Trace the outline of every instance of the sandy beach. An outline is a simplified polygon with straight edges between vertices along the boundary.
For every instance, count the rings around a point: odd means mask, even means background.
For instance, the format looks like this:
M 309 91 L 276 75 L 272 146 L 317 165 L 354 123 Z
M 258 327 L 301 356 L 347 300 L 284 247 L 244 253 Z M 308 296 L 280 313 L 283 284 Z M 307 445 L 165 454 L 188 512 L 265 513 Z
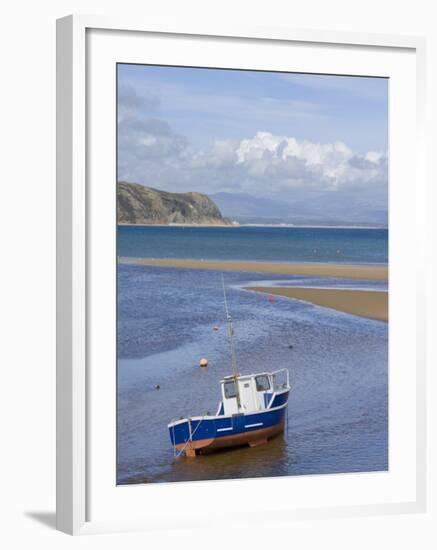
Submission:
M 295 288 L 285 287 L 251 287 L 246 289 L 261 292 L 271 295 L 278 295 L 301 300 L 312 303 L 317 305 L 368 318 L 378 320 L 388 321 L 388 293 L 380 291 L 340 289 Z
M 209 260 L 169 259 L 130 258 L 128 259 L 120 258 L 120 262 L 132 263 L 141 265 L 182 268 L 195 269 L 205 269 L 223 271 L 234 271 L 296 275 L 328 277 L 338 277 L 352 279 L 383 280 L 387 280 L 388 276 L 388 267 L 384 265 L 360 265 L 317 263 L 297 263 L 275 262 L 233 261 Z
M 153 266 L 224 271 L 235 271 L 309 276 L 332 277 L 381 281 L 387 280 L 388 274 L 388 267 L 384 265 L 357 265 L 317 263 L 289 263 L 234 261 L 197 260 L 183 259 L 160 259 L 132 258 L 126 259 L 120 258 L 121 263 L 130 263 Z M 388 293 L 383 291 L 341 289 L 297 288 L 287 287 L 251 287 L 247 290 L 279 295 L 305 301 L 321 306 L 372 319 L 388 321 Z

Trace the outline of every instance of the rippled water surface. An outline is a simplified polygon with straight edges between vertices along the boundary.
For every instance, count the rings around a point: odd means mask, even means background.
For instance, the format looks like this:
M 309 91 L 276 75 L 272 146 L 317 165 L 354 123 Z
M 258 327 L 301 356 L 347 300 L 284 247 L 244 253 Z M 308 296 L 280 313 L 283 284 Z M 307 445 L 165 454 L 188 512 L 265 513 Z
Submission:
M 118 463 L 117 478 L 119 483 L 159 482 L 386 470 L 388 465 L 387 396 L 388 386 L 387 323 L 365 319 L 291 299 L 276 296 L 272 302 L 268 295 L 243 290 L 252 283 L 265 284 L 267 274 L 225 273 L 229 305 L 234 320 L 239 371 L 243 373 L 289 368 L 293 387 L 289 403 L 287 432 L 264 446 L 230 450 L 193 459 L 182 457 L 175 461 L 166 425 L 174 417 L 216 412 L 219 400 L 219 380 L 230 373 L 230 357 L 226 332 L 220 272 L 211 271 L 151 267 L 120 264 L 118 272 Z M 268 284 L 386 289 L 384 283 L 278 276 L 271 275 Z M 199 369 L 198 360 L 205 356 L 209 361 L 208 369 Z
M 118 226 L 118 254 L 125 257 L 168 258 L 179 258 L 292 262 L 378 263 L 388 263 L 388 229 L 285 227 L 196 227 L 182 226 L 178 227 L 166 226 Z

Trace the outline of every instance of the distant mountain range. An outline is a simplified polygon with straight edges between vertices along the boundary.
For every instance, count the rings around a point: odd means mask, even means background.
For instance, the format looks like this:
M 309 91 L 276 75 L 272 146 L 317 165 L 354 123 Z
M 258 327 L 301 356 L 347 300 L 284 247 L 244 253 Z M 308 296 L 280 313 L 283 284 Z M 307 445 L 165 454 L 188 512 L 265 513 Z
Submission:
M 258 197 L 245 193 L 234 193 L 222 192 L 209 195 L 194 192 L 180 193 L 167 192 L 135 183 L 119 182 L 117 190 L 117 222 L 123 224 L 179 224 L 202 225 L 232 225 L 232 221 L 244 224 L 342 225 L 387 226 L 387 210 L 382 202 L 378 207 L 353 193 L 348 196 L 342 195 L 341 201 L 336 193 L 314 194 L 309 198 L 287 201 Z
M 383 204 L 375 206 L 370 205 L 366 200 L 353 195 L 346 196 L 343 194 L 341 203 L 336 193 L 315 194 L 310 198 L 287 202 L 268 198 L 255 197 L 246 193 L 233 193 L 222 192 L 209 195 L 220 209 L 224 216 L 242 223 L 287 224 L 356 225 L 366 225 L 387 226 L 387 209 Z
M 191 192 L 185 193 L 172 193 L 159 190 L 138 184 L 123 182 L 119 182 L 117 188 L 117 219 L 119 224 L 182 224 L 205 225 L 231 225 L 231 221 L 223 217 L 219 209 L 212 199 L 203 194 Z

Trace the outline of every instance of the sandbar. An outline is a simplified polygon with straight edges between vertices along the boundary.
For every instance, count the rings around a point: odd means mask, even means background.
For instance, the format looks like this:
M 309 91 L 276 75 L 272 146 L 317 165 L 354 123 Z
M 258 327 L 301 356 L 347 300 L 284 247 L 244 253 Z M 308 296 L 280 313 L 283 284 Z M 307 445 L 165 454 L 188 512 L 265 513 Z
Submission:
M 387 280 L 388 274 L 388 266 L 385 264 L 350 264 L 271 262 L 239 261 L 180 259 L 130 258 L 119 258 L 120 263 L 131 263 L 152 266 L 197 269 L 205 269 L 223 271 L 234 271 L 268 273 L 290 275 L 298 275 L 328 277 L 336 277 L 352 279 L 383 280 Z
M 279 295 L 304 301 L 321 306 L 356 315 L 376 320 L 388 321 L 388 292 L 383 291 L 363 290 L 339 289 L 302 288 L 290 287 L 246 287 L 249 290 L 266 293 L 272 296 Z

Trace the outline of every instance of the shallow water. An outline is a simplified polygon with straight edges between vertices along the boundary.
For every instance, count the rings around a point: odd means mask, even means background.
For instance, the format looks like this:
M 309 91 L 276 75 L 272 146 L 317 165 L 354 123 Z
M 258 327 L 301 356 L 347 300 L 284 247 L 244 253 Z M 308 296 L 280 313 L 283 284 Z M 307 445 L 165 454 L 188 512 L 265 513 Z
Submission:
M 219 380 L 231 371 L 220 272 L 127 265 L 118 265 L 118 483 L 159 482 L 386 470 L 388 466 L 387 392 L 388 388 L 387 323 L 366 319 L 282 297 L 270 301 L 268 295 L 246 291 L 242 287 L 266 282 L 266 274 L 227 272 L 225 276 L 229 306 L 234 320 L 238 366 L 241 374 L 289 367 L 293 389 L 290 396 L 287 432 L 262 447 L 241 448 L 192 459 L 181 457 L 175 460 L 166 425 L 172 418 L 216 412 L 219 400 Z M 271 275 L 268 283 L 385 289 L 384 283 Z M 198 362 L 205 355 L 209 361 L 208 369 L 199 369 Z

